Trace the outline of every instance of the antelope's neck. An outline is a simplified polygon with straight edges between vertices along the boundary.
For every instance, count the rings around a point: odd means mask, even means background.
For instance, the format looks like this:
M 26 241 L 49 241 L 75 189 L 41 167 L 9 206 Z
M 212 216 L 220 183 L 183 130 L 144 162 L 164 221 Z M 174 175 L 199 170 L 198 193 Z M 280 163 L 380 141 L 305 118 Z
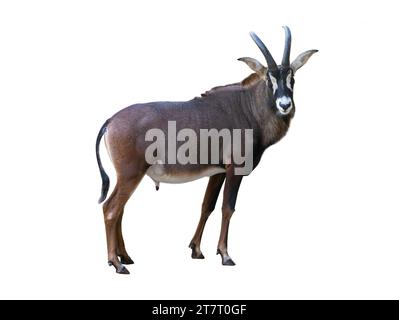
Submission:
M 273 98 L 272 93 L 268 88 L 264 80 L 261 80 L 250 87 L 246 89 L 246 96 L 245 103 L 247 108 L 252 115 L 257 125 L 257 134 L 263 148 L 266 148 L 276 143 L 284 137 L 288 130 L 292 116 L 281 116 L 277 114 Z

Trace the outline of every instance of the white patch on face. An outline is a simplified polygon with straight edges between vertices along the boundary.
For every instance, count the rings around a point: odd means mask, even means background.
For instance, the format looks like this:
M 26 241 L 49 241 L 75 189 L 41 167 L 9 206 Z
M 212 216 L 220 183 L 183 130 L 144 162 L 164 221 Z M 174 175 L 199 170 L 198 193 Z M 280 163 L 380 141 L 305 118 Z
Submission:
M 277 79 L 270 74 L 269 75 L 270 79 L 272 83 L 273 91 L 273 93 L 274 95 L 277 90 L 278 86 Z
M 292 77 L 292 75 L 290 71 L 286 79 L 286 85 L 289 90 L 291 90 L 292 93 L 293 89 L 291 85 Z
M 276 101 L 276 106 L 278 110 L 282 115 L 286 115 L 289 114 L 293 107 L 291 98 L 286 96 L 281 96 L 283 97 L 279 97 Z M 280 105 L 280 103 L 283 105 L 288 105 L 290 106 L 286 109 L 283 109 Z

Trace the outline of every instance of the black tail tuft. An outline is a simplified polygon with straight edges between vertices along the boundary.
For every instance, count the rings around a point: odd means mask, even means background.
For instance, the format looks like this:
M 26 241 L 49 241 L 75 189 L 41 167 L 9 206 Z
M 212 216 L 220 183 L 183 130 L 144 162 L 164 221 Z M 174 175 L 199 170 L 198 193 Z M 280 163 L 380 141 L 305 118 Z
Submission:
M 110 181 L 108 176 L 104 171 L 101 172 L 102 182 L 101 195 L 98 201 L 99 205 L 100 204 L 106 199 L 108 191 L 109 191 L 109 187 Z
M 96 144 L 96 157 L 102 180 L 102 186 L 100 200 L 99 198 L 98 203 L 101 203 L 106 199 L 109 188 L 110 181 L 108 176 L 105 171 L 102 165 L 99 152 L 99 147 L 102 137 L 106 131 L 109 120 L 107 120 L 103 125 L 101 128 L 97 137 Z

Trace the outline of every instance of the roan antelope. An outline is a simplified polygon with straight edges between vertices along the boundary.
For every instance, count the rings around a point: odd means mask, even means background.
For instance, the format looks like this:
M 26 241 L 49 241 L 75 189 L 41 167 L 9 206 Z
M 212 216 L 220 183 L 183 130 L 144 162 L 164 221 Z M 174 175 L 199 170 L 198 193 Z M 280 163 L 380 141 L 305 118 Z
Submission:
M 251 171 L 257 166 L 264 151 L 277 142 L 286 134 L 295 112 L 295 106 L 293 98 L 294 76 L 297 70 L 302 67 L 317 50 L 310 50 L 302 53 L 290 64 L 291 34 L 289 27 L 285 27 L 285 47 L 281 65 L 277 65 L 268 49 L 255 33 L 250 34 L 252 38 L 266 59 L 267 68 L 255 59 L 246 57 L 237 59 L 244 62 L 255 72 L 240 82 L 212 89 L 201 96 L 185 102 L 156 102 L 132 105 L 118 112 L 104 123 L 99 132 L 96 143 L 96 156 L 102 179 L 102 189 L 99 203 L 103 202 L 106 198 L 109 187 L 109 179 L 103 168 L 99 154 L 99 144 L 104 134 L 107 149 L 116 171 L 117 180 L 115 188 L 103 206 L 108 252 L 108 262 L 115 267 L 117 273 L 128 274 L 129 272 L 124 265 L 133 263 L 125 248 L 121 227 L 124 206 L 146 173 L 155 181 L 157 190 L 160 182 L 171 183 L 187 182 L 206 176 L 210 177 L 202 205 L 201 215 L 197 228 L 189 246 L 192 250 L 192 259 L 204 259 L 200 247 L 201 239 L 206 221 L 214 208 L 223 183 L 222 225 L 217 249 L 217 253 L 221 255 L 223 265 L 235 265 L 227 250 L 227 240 L 230 219 L 234 211 L 238 192 L 243 175 L 236 172 L 238 165 L 233 160 L 233 154 L 228 154 L 218 146 L 216 161 L 196 161 L 203 155 L 195 152 L 190 156 L 195 160 L 189 163 L 165 162 L 165 155 L 176 149 L 171 149 L 169 143 L 176 143 L 175 147 L 186 143 L 188 135 L 175 141 L 169 141 L 169 134 L 164 138 L 168 144 L 168 149 L 153 151 L 153 162 L 147 161 L 146 152 L 150 145 L 147 133 L 156 128 L 166 133 L 171 122 L 176 126 L 175 130 L 189 129 L 189 133 L 200 136 L 202 129 L 222 131 L 231 133 L 235 130 L 251 130 L 252 134 L 251 140 L 244 143 L 250 144 L 251 154 L 245 161 L 252 161 Z M 188 150 L 198 147 L 198 141 L 194 140 Z M 205 159 L 210 159 L 209 155 L 205 155 Z

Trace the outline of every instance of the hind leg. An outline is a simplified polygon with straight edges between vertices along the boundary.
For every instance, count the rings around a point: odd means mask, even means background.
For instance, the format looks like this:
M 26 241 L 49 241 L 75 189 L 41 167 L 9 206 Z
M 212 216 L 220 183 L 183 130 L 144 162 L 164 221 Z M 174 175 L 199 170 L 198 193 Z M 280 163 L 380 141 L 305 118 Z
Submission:
M 117 224 L 117 233 L 118 241 L 117 250 L 117 254 L 119 257 L 122 264 L 134 264 L 133 260 L 131 259 L 126 250 L 123 237 L 122 230 L 122 221 L 124 210 L 123 208 L 122 211 L 119 217 Z
M 119 230 L 118 226 L 121 221 L 124 207 L 133 192 L 143 177 L 143 174 L 137 174 L 127 179 L 126 178 L 120 179 L 119 177 L 117 183 L 113 192 L 109 198 L 105 203 L 103 207 L 107 241 L 108 255 L 108 261 L 109 265 L 113 265 L 115 268 L 117 273 L 125 274 L 129 274 L 129 272 L 118 259 L 118 249 L 120 249 L 120 243 L 118 234 Z M 120 237 L 122 237 L 121 229 L 120 231 Z

